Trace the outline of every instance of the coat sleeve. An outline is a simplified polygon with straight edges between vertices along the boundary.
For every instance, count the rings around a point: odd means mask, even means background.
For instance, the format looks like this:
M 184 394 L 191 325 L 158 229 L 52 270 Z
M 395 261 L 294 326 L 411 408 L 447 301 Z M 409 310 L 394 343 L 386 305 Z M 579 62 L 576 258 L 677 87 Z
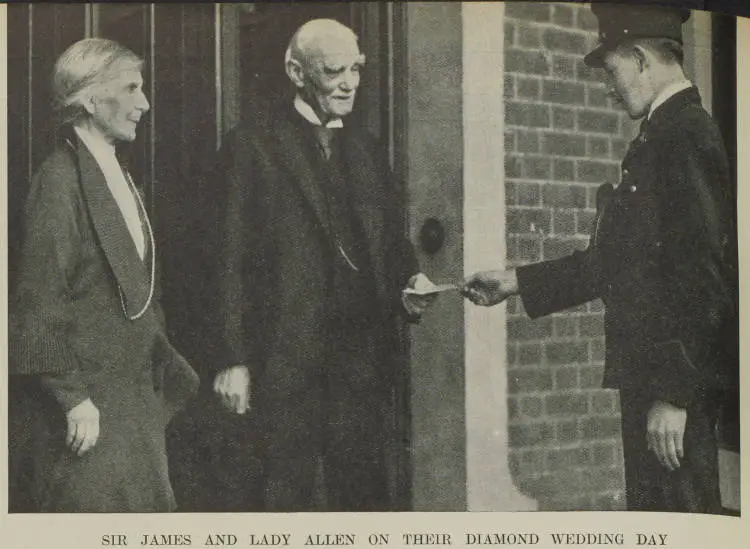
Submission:
M 587 249 L 562 258 L 524 266 L 516 269 L 520 296 L 527 314 L 533 319 L 590 301 L 599 296 L 593 261 L 593 254 Z
M 85 381 L 78 372 L 79 365 L 67 338 L 73 323 L 71 308 L 71 283 L 80 264 L 81 236 L 79 225 L 83 212 L 78 188 L 77 173 L 73 164 L 65 158 L 59 157 L 45 163 L 33 179 L 24 212 L 23 225 L 24 237 L 9 304 L 9 370 L 11 374 L 43 374 L 50 382 L 46 386 L 66 409 L 87 398 Z
M 653 400 L 663 400 L 684 407 L 701 392 L 714 389 L 727 366 L 717 354 L 723 331 L 731 330 L 736 305 L 728 260 L 731 242 L 736 242 L 731 233 L 732 206 L 727 157 L 717 130 L 708 120 L 694 120 L 686 129 L 676 134 L 669 144 L 670 153 L 660 165 L 658 184 L 656 189 L 660 218 L 657 264 L 658 279 L 653 290 L 662 308 L 662 314 L 655 316 L 653 330 L 656 335 L 656 343 L 641 352 L 646 367 L 651 373 L 650 390 Z
M 260 318 L 261 299 L 252 276 L 267 276 L 261 247 L 262 221 L 262 209 L 257 202 L 258 178 L 253 177 L 250 137 L 246 131 L 237 130 L 227 136 L 212 174 L 215 185 L 221 188 L 221 203 L 217 209 L 215 249 L 210 252 L 211 261 L 210 290 L 213 297 L 210 314 L 211 320 L 212 344 L 210 372 L 214 375 L 225 368 L 236 365 L 246 365 L 252 374 L 258 374 L 263 364 L 261 334 L 256 330 L 248 330 L 245 324 L 246 318 Z

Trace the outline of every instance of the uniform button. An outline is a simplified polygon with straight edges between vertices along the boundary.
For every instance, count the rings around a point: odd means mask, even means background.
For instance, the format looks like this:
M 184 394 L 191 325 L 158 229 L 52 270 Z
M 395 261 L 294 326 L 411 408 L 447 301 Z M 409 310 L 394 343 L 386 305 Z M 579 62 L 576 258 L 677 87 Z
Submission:
M 633 192 L 634 192 L 638 189 L 637 188 L 635 185 L 631 185 L 630 187 L 630 191 Z
M 623 169 L 622 172 L 624 176 L 627 176 L 629 174 L 629 170 L 627 169 Z

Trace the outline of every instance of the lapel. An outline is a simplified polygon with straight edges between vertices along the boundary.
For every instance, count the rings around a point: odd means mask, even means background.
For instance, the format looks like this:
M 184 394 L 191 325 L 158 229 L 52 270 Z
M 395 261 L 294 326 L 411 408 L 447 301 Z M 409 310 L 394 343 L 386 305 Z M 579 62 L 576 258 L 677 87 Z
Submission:
M 295 112 L 289 113 L 283 109 L 278 119 L 272 126 L 276 137 L 279 154 L 280 164 L 291 172 L 292 178 L 298 185 L 311 206 L 326 236 L 330 237 L 328 225 L 324 221 L 326 217 L 325 197 L 317 182 L 318 175 L 309 160 L 308 151 L 311 145 L 310 140 L 315 139 L 311 131 L 308 136 L 304 131 L 304 127 L 291 117 L 296 116 L 302 118 Z
M 83 143 L 76 139 L 77 146 L 76 151 L 79 163 L 81 185 L 95 231 L 106 258 L 121 290 L 129 312 L 136 310 L 147 302 L 149 291 L 149 276 L 144 263 L 140 258 L 121 212 L 108 187 L 104 175 L 94 157 Z

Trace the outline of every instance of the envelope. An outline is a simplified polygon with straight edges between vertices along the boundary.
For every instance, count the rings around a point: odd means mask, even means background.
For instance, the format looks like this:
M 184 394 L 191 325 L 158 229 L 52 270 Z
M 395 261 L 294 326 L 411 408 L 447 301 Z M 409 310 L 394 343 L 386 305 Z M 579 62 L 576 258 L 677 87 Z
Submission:
M 428 284 L 422 285 L 418 288 L 407 288 L 403 290 L 403 294 L 418 295 L 428 295 L 453 290 L 459 290 L 460 286 L 454 283 L 436 284 L 430 283 Z

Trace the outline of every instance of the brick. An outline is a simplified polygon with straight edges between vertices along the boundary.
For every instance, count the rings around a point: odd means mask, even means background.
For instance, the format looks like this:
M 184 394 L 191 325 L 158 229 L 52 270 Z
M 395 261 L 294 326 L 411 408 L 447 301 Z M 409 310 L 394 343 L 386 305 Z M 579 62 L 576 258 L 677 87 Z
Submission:
M 595 468 L 586 469 L 586 489 L 594 492 L 621 490 L 624 486 L 624 479 L 621 472 L 617 469 L 611 466 Z
M 517 203 L 517 190 L 516 192 L 517 183 L 516 182 L 506 178 L 505 183 L 505 202 L 506 206 L 515 206 Z M 506 168 L 507 166 L 507 156 L 506 158 Z
M 512 339 L 525 341 L 532 340 L 536 340 L 552 336 L 552 319 L 548 318 L 542 318 L 534 320 L 524 317 L 508 319 L 508 337 Z
M 573 109 L 562 107 L 553 107 L 552 111 L 553 125 L 554 129 L 574 129 L 575 125 L 575 112 Z
M 557 25 L 567 27 L 572 27 L 574 24 L 574 13 L 573 8 L 559 4 L 555 4 L 552 8 L 552 21 Z
M 528 156 L 523 159 L 523 168 L 524 178 L 529 179 L 538 179 L 549 180 L 551 177 L 551 160 L 549 157 L 541 156 Z
M 506 124 L 527 127 L 541 127 L 548 128 L 550 125 L 550 111 L 548 106 L 544 105 L 526 103 L 522 103 L 510 101 L 506 102 L 505 119 Z
M 506 130 L 504 133 L 504 149 L 506 153 L 511 152 L 516 150 L 516 132 L 512 130 Z
M 587 315 L 580 318 L 580 333 L 582 337 L 600 337 L 604 336 L 604 323 L 601 315 Z
M 583 471 L 567 470 L 559 474 L 551 475 L 546 485 L 547 493 L 553 496 L 575 494 L 580 493 L 581 488 L 586 486 L 586 476 Z
M 612 113 L 584 110 L 578 111 L 578 130 L 585 132 L 593 132 L 611 134 L 616 134 L 619 130 L 619 123 L 618 116 Z
M 596 17 L 590 9 L 584 8 L 580 8 L 577 13 L 577 18 L 576 22 L 578 27 L 584 30 L 593 31 L 598 31 L 598 21 Z
M 621 168 L 619 164 L 615 163 L 611 163 L 608 167 L 608 174 L 607 181 L 612 182 L 617 182 L 621 180 Z
M 521 343 L 518 348 L 518 364 L 524 366 L 541 364 L 542 359 L 542 345 L 537 343 L 533 344 L 525 344 Z
M 590 136 L 588 139 L 588 155 L 592 157 L 607 158 L 610 156 L 610 142 L 608 138 Z
M 539 134 L 533 131 L 524 131 L 522 130 L 518 132 L 517 140 L 518 146 L 518 152 L 525 153 L 540 153 L 540 143 Z
M 508 396 L 507 399 L 508 412 L 508 416 L 511 421 L 519 418 L 521 414 L 519 402 L 519 398 L 512 396 Z
M 504 164 L 505 170 L 505 174 L 507 178 L 520 178 L 522 174 L 522 164 L 521 157 L 517 156 L 511 155 L 506 154 Z
M 596 212 L 589 210 L 580 210 L 575 212 L 576 220 L 576 228 L 575 233 L 578 234 L 588 235 L 593 234 L 594 228 Z
M 619 436 L 620 432 L 620 417 L 593 416 L 580 419 L 582 437 L 586 440 L 591 440 Z
M 626 153 L 629 146 L 629 142 L 625 139 L 613 138 L 611 141 L 612 157 L 620 162 L 623 159 Z
M 553 57 L 552 72 L 553 77 L 572 80 L 575 74 L 575 59 L 571 57 L 559 55 Z
M 517 245 L 516 260 L 523 262 L 529 262 L 538 261 L 541 257 L 541 244 L 538 237 L 528 237 L 522 236 L 516 238 Z
M 550 69 L 550 61 L 546 55 L 540 51 L 523 50 L 512 48 L 508 48 L 505 53 L 505 71 L 513 73 L 534 74 L 545 76 L 549 75 Z
M 590 366 L 584 366 L 579 369 L 579 383 L 581 388 L 600 388 L 602 384 L 603 374 L 603 367 L 598 365 L 594 365 Z
M 577 394 L 560 395 L 559 393 L 545 396 L 544 402 L 547 415 L 555 416 L 580 415 L 588 413 L 588 400 L 585 395 Z
M 536 24 L 518 23 L 517 28 L 517 42 L 521 47 L 533 49 L 540 49 L 542 45 L 541 29 Z
M 563 156 L 572 156 L 581 157 L 586 156 L 586 137 L 572 134 L 560 133 L 545 133 L 543 140 L 543 152 L 549 154 Z
M 573 389 L 578 387 L 578 370 L 576 366 L 562 366 L 560 367 L 556 367 L 554 371 L 554 388 L 559 391 L 560 390 Z
M 607 182 L 610 178 L 610 171 L 609 164 L 599 161 L 582 161 L 584 160 L 578 162 L 577 167 L 578 180 L 585 182 L 600 183 Z
M 610 466 L 615 464 L 615 455 L 614 444 L 610 442 L 606 443 L 592 445 L 590 449 L 591 465 L 596 466 L 608 465 Z
M 553 80 L 544 80 L 542 99 L 552 103 L 562 104 L 585 105 L 585 89 L 583 84 Z
M 541 81 L 537 78 L 526 78 L 518 77 L 517 84 L 517 95 L 519 99 L 529 99 L 538 100 L 541 95 Z
M 588 449 L 584 447 L 577 448 L 555 449 L 549 451 L 547 455 L 547 468 L 551 471 L 558 471 L 566 469 L 574 469 L 579 467 L 588 461 Z
M 517 185 L 517 203 L 521 206 L 534 206 L 541 205 L 541 199 L 542 195 L 539 183 L 527 182 L 519 182 Z
M 588 345 L 585 343 L 573 341 L 567 342 L 549 342 L 545 343 L 546 358 L 549 363 L 554 365 L 563 364 L 567 364 L 584 363 L 588 362 Z
M 551 370 L 546 369 L 515 369 L 508 372 L 508 385 L 510 393 L 516 393 L 549 390 L 552 388 L 552 379 Z
M 557 209 L 553 211 L 552 221 L 553 219 L 553 234 L 558 236 L 563 235 L 571 235 L 575 233 L 575 214 L 573 211 L 561 210 Z
M 544 423 L 535 423 L 533 424 L 510 425 L 508 431 L 510 447 L 525 447 L 537 445 L 552 439 L 553 433 L 551 425 Z
M 516 295 L 517 296 L 512 296 L 508 298 L 507 303 L 507 311 L 509 315 L 521 313 L 522 306 L 520 297 Z
M 547 49 L 555 51 L 561 51 L 581 55 L 586 53 L 586 41 L 584 35 L 580 33 L 568 31 L 552 27 L 549 27 L 544 34 L 544 44 Z
M 503 86 L 504 97 L 506 100 L 511 99 L 515 99 L 516 95 L 515 86 L 515 77 L 511 75 L 505 75 L 504 78 L 504 88 Z
M 506 17 L 543 22 L 549 22 L 551 18 L 551 12 L 550 7 L 547 3 L 527 2 L 506 2 L 505 13 Z
M 511 21 L 506 21 L 504 25 L 504 30 L 505 34 L 504 38 L 506 47 L 512 46 L 515 42 L 516 32 L 516 26 L 515 22 Z
M 576 62 L 575 75 L 577 80 L 582 81 L 600 83 L 604 82 L 604 72 L 602 69 L 589 67 L 582 59 L 577 59 Z
M 525 449 L 519 453 L 519 464 L 520 474 L 524 475 L 535 474 L 542 470 L 546 470 L 546 451 L 542 449 Z
M 553 180 L 558 181 L 575 181 L 575 166 L 574 161 L 560 158 L 555 158 L 553 161 Z
M 617 413 L 615 394 L 609 390 L 603 390 L 600 392 L 594 393 L 591 397 L 591 405 L 593 413 L 602 414 Z
M 553 325 L 553 335 L 558 338 L 573 337 L 577 335 L 577 329 L 578 323 L 577 318 L 568 316 L 560 316 L 552 319 Z
M 585 188 L 578 185 L 564 185 L 548 184 L 543 186 L 542 195 L 544 205 L 556 208 L 581 208 L 585 207 L 586 195 Z
M 508 231 L 512 233 L 526 233 L 540 231 L 544 233 L 550 232 L 552 214 L 551 210 L 538 208 L 512 208 L 507 211 L 506 226 Z
M 566 444 L 579 441 L 581 437 L 580 428 L 576 420 L 559 421 L 555 425 L 555 439 L 558 444 Z
M 569 255 L 578 250 L 581 250 L 585 248 L 585 244 L 578 239 L 572 238 L 560 238 L 557 237 L 545 239 L 542 245 L 542 252 L 544 260 L 557 259 Z
M 591 342 L 591 359 L 593 363 L 600 363 L 604 361 L 605 357 L 605 343 L 603 338 L 598 340 Z
M 528 396 L 521 399 L 521 414 L 526 417 L 537 418 L 543 414 L 544 408 L 544 403 L 541 397 L 533 396 Z
M 601 299 L 597 299 L 590 302 L 589 303 L 589 311 L 593 313 L 600 313 L 604 312 L 604 305 Z
M 611 101 L 607 94 L 606 88 L 600 86 L 592 87 L 591 86 L 587 88 L 587 98 L 586 103 L 588 107 L 611 109 L 612 107 Z

